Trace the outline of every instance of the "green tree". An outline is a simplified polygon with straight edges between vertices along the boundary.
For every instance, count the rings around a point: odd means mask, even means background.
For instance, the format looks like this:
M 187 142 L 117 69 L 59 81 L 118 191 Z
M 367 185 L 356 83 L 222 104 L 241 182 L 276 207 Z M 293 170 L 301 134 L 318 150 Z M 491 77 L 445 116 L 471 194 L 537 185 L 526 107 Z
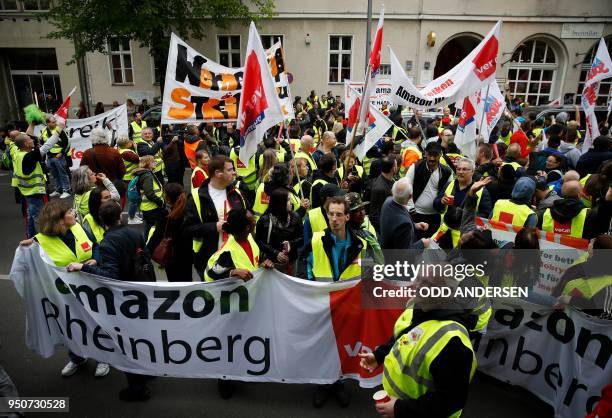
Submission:
M 107 40 L 112 37 L 123 37 L 139 42 L 141 47 L 148 47 L 158 69 L 165 69 L 171 32 L 175 32 L 183 39 L 202 39 L 212 25 L 223 28 L 228 27 L 230 23 L 237 22 L 246 25 L 252 20 L 271 17 L 274 11 L 273 0 L 121 0 L 54 0 L 47 16 L 56 29 L 48 34 L 48 38 L 72 40 L 75 44 L 75 52 L 72 62 L 90 52 L 106 53 Z M 165 72 L 162 70 L 160 86 L 163 93 Z

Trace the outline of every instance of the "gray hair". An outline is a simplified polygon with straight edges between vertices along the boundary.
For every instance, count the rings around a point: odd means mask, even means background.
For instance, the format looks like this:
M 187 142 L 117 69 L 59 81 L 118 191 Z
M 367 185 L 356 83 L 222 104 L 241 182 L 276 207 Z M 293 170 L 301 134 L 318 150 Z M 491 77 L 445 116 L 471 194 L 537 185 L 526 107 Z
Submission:
M 407 205 L 412 197 L 413 190 L 412 185 L 410 181 L 407 177 L 403 177 L 397 181 L 393 184 L 392 189 L 393 200 L 397 203 L 403 205 Z
M 335 134 L 331 131 L 325 131 L 322 136 L 322 141 L 329 138 L 335 138 Z
M 92 189 L 92 186 L 89 179 L 87 172 L 90 168 L 86 165 L 82 165 L 72 173 L 71 178 L 71 186 L 73 191 L 75 195 L 79 195 L 84 193 Z
M 117 139 L 116 144 L 117 142 L 117 146 L 122 148 L 128 144 L 130 140 L 128 136 L 124 134 L 121 134 Z
M 102 144 L 109 145 L 110 145 L 110 139 L 108 136 L 106 131 L 102 128 L 100 127 L 96 127 L 98 128 L 94 128 L 91 132 L 90 138 L 92 145 Z
M 475 162 L 469 158 L 465 157 L 463 157 L 459 159 L 459 160 L 456 164 L 457 167 L 460 163 L 464 163 L 468 164 L 471 170 L 474 171 L 476 167 L 475 164 Z
M 141 136 L 142 134 L 143 133 L 145 132 L 143 131 L 150 131 L 153 135 L 153 128 L 149 127 L 146 127 L 141 130 Z

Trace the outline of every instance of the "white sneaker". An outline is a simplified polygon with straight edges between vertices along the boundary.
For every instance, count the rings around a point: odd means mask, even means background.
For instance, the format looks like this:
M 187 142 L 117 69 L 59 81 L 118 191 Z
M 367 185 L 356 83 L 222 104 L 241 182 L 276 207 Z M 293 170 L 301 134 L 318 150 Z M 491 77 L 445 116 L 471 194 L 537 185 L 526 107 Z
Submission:
M 135 217 L 128 220 L 128 225 L 139 225 L 143 223 L 143 220 L 136 217 Z
M 78 363 L 78 364 L 71 361 L 70 360 L 62 370 L 61 373 L 62 376 L 67 377 L 74 375 L 81 366 L 85 365 L 87 361 L 85 359 L 82 363 Z
M 57 191 L 55 191 L 51 193 L 50 192 L 49 197 L 54 198 L 60 196 L 60 193 Z
M 109 364 L 101 362 L 97 364 L 94 375 L 96 377 L 103 377 L 109 374 L 110 370 L 110 368 Z
M 135 218 L 141 221 L 143 221 L 143 217 L 141 213 L 136 213 Z
M 60 196 L 60 200 L 61 199 L 67 198 L 71 196 L 71 194 L 67 192 L 63 192 Z

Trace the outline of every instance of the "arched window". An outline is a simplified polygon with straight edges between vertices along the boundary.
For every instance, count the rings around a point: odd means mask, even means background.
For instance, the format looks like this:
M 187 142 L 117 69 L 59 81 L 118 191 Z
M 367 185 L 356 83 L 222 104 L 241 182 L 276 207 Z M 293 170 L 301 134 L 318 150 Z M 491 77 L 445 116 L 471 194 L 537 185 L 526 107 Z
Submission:
M 584 60 L 581 66 L 580 80 L 578 86 L 575 98 L 575 104 L 580 104 L 585 80 L 599 45 L 599 39 L 585 56 Z M 597 94 L 596 106 L 607 106 L 610 101 L 612 81 L 612 77 L 599 81 L 599 87 Z M 605 40 L 608 51 L 612 56 L 612 37 L 608 36 Z
M 531 105 L 543 105 L 550 102 L 552 86 L 554 82 L 559 65 L 556 55 L 553 49 L 546 40 L 540 39 L 524 41 L 514 52 L 510 61 L 508 73 L 509 93 L 514 97 L 520 97 Z

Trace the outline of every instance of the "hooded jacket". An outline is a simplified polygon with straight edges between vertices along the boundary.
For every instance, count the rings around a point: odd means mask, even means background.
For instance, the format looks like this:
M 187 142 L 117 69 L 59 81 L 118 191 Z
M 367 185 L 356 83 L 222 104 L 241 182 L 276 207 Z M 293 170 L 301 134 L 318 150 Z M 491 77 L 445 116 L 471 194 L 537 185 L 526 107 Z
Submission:
M 590 239 L 602 234 L 606 233 L 611 221 L 612 211 L 612 202 L 602 199 L 598 207 L 593 209 L 588 210 L 583 230 L 582 238 L 586 239 Z M 584 204 L 579 199 L 571 198 L 562 198 L 554 201 L 550 209 L 551 216 L 556 221 L 562 223 L 566 223 L 570 221 L 584 208 Z M 543 210 L 538 220 L 538 228 L 542 229 L 543 217 Z
M 577 149 L 575 144 L 566 142 L 561 140 L 558 150 L 561 154 L 565 156 L 567 162 L 570 168 L 575 169 L 577 165 L 578 161 L 581 156 L 581 152 Z

